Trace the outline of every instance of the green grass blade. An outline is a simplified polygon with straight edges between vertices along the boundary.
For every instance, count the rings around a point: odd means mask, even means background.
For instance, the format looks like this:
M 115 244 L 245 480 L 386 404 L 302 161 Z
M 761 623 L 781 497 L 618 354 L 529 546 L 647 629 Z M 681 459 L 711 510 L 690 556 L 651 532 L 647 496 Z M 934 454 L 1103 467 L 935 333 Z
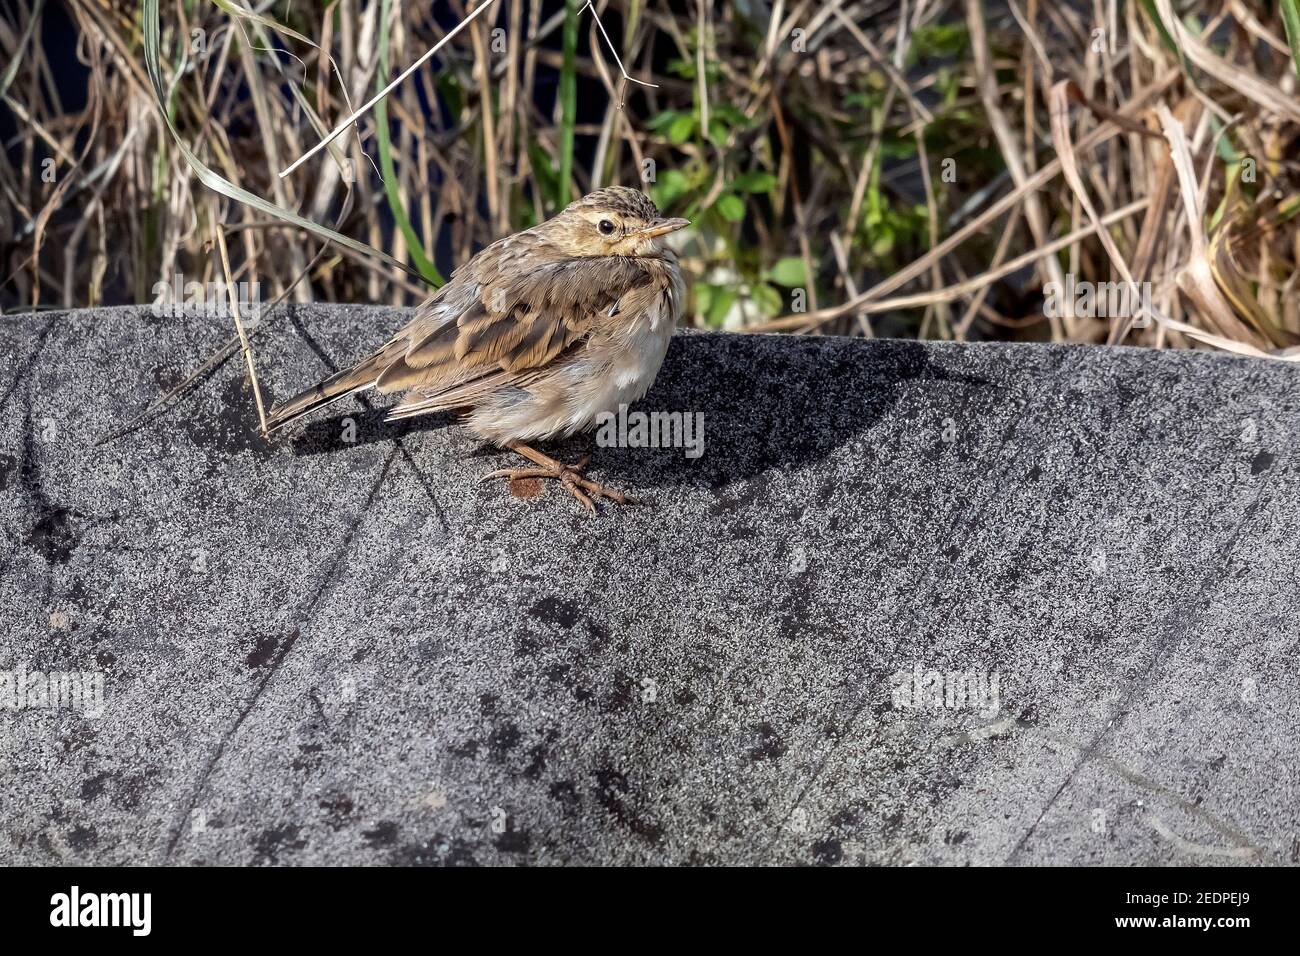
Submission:
M 168 107 L 170 96 L 163 82 L 160 66 L 160 33 L 159 0 L 142 0 L 142 11 L 145 66 L 161 116 L 178 150 L 199 181 L 217 193 L 245 204 L 275 218 L 303 229 L 324 240 L 336 243 L 368 257 L 376 258 L 417 278 L 423 279 L 423 275 L 384 252 L 300 216 L 291 210 L 280 206 L 235 185 L 204 164 L 179 135 Z
M 1162 40 L 1169 49 L 1176 54 L 1183 72 L 1193 84 L 1199 85 L 1183 50 L 1175 37 L 1174 33 L 1165 23 L 1157 6 L 1156 0 L 1142 0 L 1142 7 L 1153 22 Z
M 1300 77 L 1300 0 L 1280 0 L 1280 7 L 1293 62 L 1298 77 Z
M 423 245 L 411 223 L 398 193 L 397 180 L 392 154 L 385 98 L 380 100 L 375 106 L 378 149 L 385 193 L 389 207 L 395 221 L 405 240 L 409 255 L 424 278 L 435 286 L 441 286 L 446 281 L 439 271 L 424 253 Z M 387 81 L 389 67 L 388 58 L 390 37 L 389 16 L 391 0 L 382 0 L 380 16 L 379 59 L 376 75 L 377 85 L 381 90 Z
M 571 191 L 576 115 L 576 58 L 580 4 L 579 0 L 566 0 L 566 12 L 563 30 L 563 59 L 559 90 L 561 111 L 560 148 L 560 162 L 556 200 L 557 209 L 568 204 Z
M 629 7 L 626 17 L 626 24 L 624 32 L 624 44 L 625 48 L 630 46 L 635 36 L 637 26 L 639 22 L 642 10 L 643 0 L 630 0 Z

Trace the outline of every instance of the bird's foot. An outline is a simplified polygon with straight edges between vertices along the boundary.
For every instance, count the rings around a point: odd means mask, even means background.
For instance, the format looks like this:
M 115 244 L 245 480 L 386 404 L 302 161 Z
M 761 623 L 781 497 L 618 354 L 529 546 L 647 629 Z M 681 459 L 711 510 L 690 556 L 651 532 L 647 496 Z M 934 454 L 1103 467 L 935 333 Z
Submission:
M 593 498 L 604 498 L 619 504 L 639 504 L 637 500 L 616 489 L 609 488 L 583 476 L 582 472 L 588 464 L 591 456 L 587 454 L 574 464 L 565 464 L 525 446 L 517 445 L 511 448 L 534 463 L 534 467 L 498 469 L 482 476 L 481 481 L 504 477 L 509 482 L 525 479 L 555 478 L 592 515 L 597 514 Z

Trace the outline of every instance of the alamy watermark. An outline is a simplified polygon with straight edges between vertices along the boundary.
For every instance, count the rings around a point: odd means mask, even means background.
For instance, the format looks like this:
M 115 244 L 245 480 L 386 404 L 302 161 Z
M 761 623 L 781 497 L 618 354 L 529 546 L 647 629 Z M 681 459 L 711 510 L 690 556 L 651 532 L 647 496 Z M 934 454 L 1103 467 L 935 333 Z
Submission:
M 55 710 L 64 708 L 80 712 L 84 717 L 97 718 L 103 715 L 104 677 L 102 672 L 87 671 L 55 672 L 29 671 L 24 664 L 17 669 L 12 671 L 0 671 L 0 709 L 9 710 L 47 709 Z
M 937 669 L 925 669 L 917 662 L 911 671 L 900 670 L 891 675 L 892 701 L 895 710 L 976 710 L 989 718 L 1001 710 L 1000 673 L 976 670 L 956 671 L 941 671 Z
M 53 894 L 50 899 L 51 910 L 49 921 L 52 927 L 129 927 L 135 937 L 149 936 L 151 930 L 151 914 L 152 894 L 147 892 L 113 893 L 82 892 L 78 885 L 72 885 L 69 892 Z
M 186 281 L 183 272 L 173 273 L 171 282 L 161 280 L 152 287 L 153 301 L 150 309 L 155 318 L 180 318 L 189 313 L 204 317 L 231 317 L 231 300 L 238 304 L 240 317 L 247 325 L 254 325 L 261 318 L 262 302 L 259 281 L 242 281 L 235 284 L 233 298 L 230 294 L 231 288 L 223 281 Z
M 1077 280 L 1073 273 L 1066 273 L 1063 283 L 1052 281 L 1044 286 L 1044 314 L 1050 318 L 1063 318 L 1069 315 L 1081 318 L 1132 318 L 1134 328 L 1145 328 L 1153 311 L 1152 283 L 1146 281 L 1132 285 L 1126 282 L 1107 282 L 1097 283 Z
M 601 412 L 597 417 L 596 445 L 602 448 L 682 448 L 687 459 L 698 459 L 704 452 L 704 416 L 702 412 L 654 412 L 629 411 L 628 404 L 620 404 L 617 412 Z

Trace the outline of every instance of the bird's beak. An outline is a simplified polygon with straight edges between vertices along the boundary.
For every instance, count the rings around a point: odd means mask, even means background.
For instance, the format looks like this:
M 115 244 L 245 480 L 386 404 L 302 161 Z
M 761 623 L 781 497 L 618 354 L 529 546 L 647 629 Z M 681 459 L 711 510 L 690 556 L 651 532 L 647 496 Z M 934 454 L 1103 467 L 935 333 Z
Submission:
M 657 219 L 640 231 L 640 236 L 651 238 L 660 237 L 690 225 L 690 221 L 683 218 Z

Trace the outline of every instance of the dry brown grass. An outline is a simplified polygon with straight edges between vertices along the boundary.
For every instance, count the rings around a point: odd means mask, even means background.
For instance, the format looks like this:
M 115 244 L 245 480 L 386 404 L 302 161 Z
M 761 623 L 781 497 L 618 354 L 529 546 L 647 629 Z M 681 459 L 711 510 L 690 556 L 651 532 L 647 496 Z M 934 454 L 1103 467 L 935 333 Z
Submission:
M 350 132 L 285 179 L 275 175 L 457 23 L 464 8 L 389 0 L 261 3 L 250 16 L 245 0 L 180 0 L 162 5 L 158 73 L 176 137 L 166 129 L 149 75 L 139 5 L 118 0 L 16 0 L 17 15 L 0 22 L 10 134 L 0 155 L 0 299 L 7 311 L 151 300 L 153 284 L 178 272 L 204 283 L 223 278 L 212 229 L 223 227 L 233 281 L 260 281 L 264 298 L 416 304 L 445 273 L 493 239 L 546 217 L 567 199 L 602 183 L 638 183 L 645 163 L 655 164 L 654 196 L 666 210 L 697 221 L 682 251 L 693 285 L 691 322 L 700 326 L 962 339 L 1002 338 L 1222 348 L 1300 358 L 1300 94 L 1284 16 L 1297 3 L 1045 0 L 737 0 L 727 3 L 609 0 L 595 5 L 628 72 L 659 87 L 625 84 L 583 5 L 501 0 Z M 1045 315 L 1043 287 L 1067 281 L 1151 285 L 1150 316 Z M 208 188 L 178 148 L 178 141 L 229 184 L 358 241 L 347 249 Z M 52 44 L 74 52 L 84 67 L 84 107 L 70 108 Z M 53 36 L 56 13 L 72 22 L 71 35 Z M 361 244 L 386 251 L 389 262 L 364 253 Z

